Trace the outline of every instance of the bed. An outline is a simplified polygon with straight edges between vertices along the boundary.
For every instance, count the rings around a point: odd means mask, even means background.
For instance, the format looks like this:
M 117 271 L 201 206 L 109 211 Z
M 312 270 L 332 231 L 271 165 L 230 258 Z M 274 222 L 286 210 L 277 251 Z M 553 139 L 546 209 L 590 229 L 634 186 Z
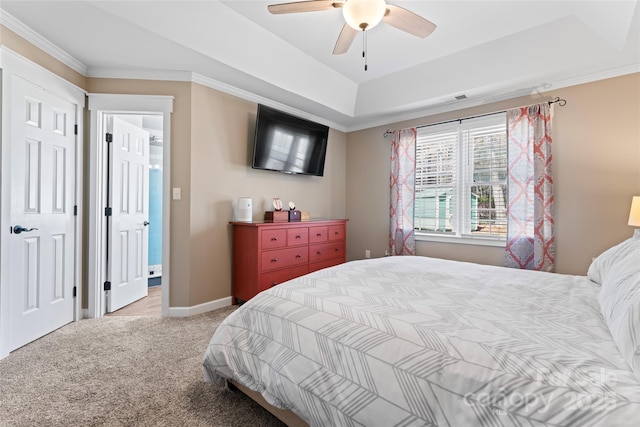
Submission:
M 540 426 L 639 426 L 640 420 L 640 229 L 633 237 L 601 254 L 592 264 L 586 277 L 520 270 L 416 256 L 353 261 L 303 276 L 256 295 L 224 320 L 214 334 L 204 354 L 204 380 L 224 386 L 231 382 L 266 401 L 268 406 L 290 413 L 310 426 Z

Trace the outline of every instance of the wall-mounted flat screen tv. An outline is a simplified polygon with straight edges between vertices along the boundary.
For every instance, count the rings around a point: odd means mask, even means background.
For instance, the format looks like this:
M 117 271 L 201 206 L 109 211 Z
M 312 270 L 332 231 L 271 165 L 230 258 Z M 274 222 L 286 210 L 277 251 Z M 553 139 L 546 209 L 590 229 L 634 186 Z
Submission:
M 252 168 L 261 169 L 293 174 L 302 174 L 318 176 L 323 176 L 328 137 L 329 127 L 259 104 L 257 112 Z

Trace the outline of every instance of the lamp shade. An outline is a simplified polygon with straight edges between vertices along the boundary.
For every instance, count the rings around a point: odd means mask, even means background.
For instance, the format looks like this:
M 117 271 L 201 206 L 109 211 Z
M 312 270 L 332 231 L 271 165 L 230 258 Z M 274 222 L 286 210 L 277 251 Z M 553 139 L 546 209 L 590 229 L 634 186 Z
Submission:
M 369 30 L 378 24 L 382 19 L 386 10 L 386 4 L 384 0 L 348 0 L 344 5 L 342 9 L 345 20 L 350 27 L 357 30 Z
M 640 196 L 635 196 L 632 198 L 632 202 L 629 216 L 628 225 L 635 227 L 640 227 Z

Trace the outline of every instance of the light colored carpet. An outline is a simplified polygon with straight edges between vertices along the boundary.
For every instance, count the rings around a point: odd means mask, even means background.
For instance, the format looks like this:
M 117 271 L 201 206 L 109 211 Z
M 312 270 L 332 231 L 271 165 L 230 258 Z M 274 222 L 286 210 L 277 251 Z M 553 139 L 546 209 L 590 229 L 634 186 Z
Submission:
M 192 317 L 165 319 L 150 317 L 105 317 L 98 319 L 89 319 L 70 324 L 12 353 L 0 363 L 0 426 L 284 426 L 281 422 L 240 392 L 233 392 L 203 382 L 202 359 L 207 344 L 220 321 L 236 308 L 229 307 Z

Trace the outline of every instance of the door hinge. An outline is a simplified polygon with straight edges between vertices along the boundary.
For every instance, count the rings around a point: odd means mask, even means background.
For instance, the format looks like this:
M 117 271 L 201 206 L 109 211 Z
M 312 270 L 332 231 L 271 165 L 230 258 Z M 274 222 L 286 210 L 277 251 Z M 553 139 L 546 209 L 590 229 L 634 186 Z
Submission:
M 113 140 L 113 134 L 109 133 L 106 133 L 106 141 L 107 143 L 111 143 Z
M 105 283 L 104 281 L 104 290 L 106 291 L 110 291 L 111 289 L 111 283 L 110 281 L 106 281 Z
M 77 288 L 75 285 L 73 288 L 73 296 L 74 298 L 77 297 Z
M 112 216 L 112 208 L 110 207 L 106 207 L 105 210 L 105 216 Z
M 78 126 L 76 123 L 74 126 L 74 134 L 77 135 L 78 135 Z
M 78 212 L 77 205 L 74 205 L 73 211 L 73 215 L 76 216 L 77 216 Z

